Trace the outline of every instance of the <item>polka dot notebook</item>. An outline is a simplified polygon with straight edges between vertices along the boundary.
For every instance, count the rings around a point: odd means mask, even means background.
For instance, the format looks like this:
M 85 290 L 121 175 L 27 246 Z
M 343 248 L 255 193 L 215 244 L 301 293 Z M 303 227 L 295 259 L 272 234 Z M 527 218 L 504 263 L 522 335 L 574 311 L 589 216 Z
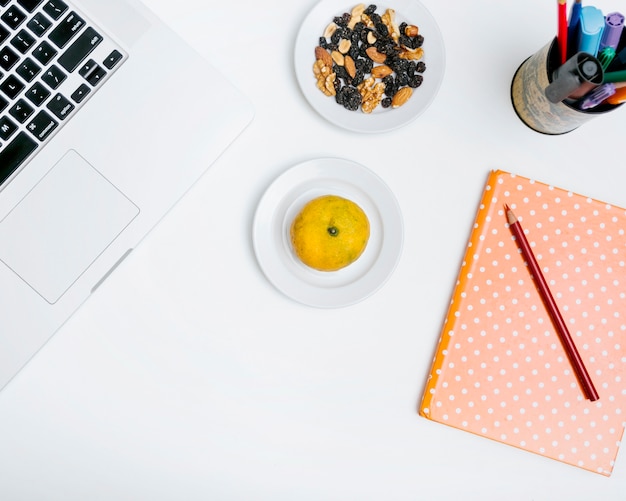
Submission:
M 420 415 L 432 420 L 607 476 L 611 474 L 626 422 L 626 210 L 570 192 L 502 171 L 492 171 L 489 177 L 470 237 L 420 408 Z M 508 204 L 519 220 L 577 348 L 599 394 L 599 400 L 592 402 L 585 398 L 565 351 L 507 223 L 503 204 Z

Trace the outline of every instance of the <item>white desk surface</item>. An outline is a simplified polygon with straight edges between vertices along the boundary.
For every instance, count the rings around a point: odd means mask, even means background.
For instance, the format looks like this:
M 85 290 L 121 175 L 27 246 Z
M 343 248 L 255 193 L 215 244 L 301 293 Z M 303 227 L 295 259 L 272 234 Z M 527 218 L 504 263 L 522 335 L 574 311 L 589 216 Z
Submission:
M 416 500 L 626 500 L 626 456 L 622 450 L 610 479 L 419 418 L 417 408 L 487 171 L 498 167 L 626 207 L 626 169 L 623 152 L 626 109 L 598 119 L 565 136 L 550 137 L 530 131 L 515 115 L 509 99 L 510 80 L 518 65 L 556 34 L 556 2 L 538 0 L 453 2 L 422 0 L 442 29 L 447 55 L 446 76 L 436 101 L 417 121 L 395 132 L 366 136 L 341 130 L 322 119 L 306 102 L 296 83 L 291 55 L 298 27 L 316 0 L 218 2 L 146 0 L 149 5 L 251 97 L 257 111 L 254 122 L 193 189 L 21 373 L 0 393 L 0 498 L 4 500 L 140 500 L 403 501 Z M 362 163 L 380 175 L 395 193 L 405 218 L 405 242 L 401 261 L 388 283 L 371 298 L 348 308 L 325 310 L 299 305 L 275 290 L 259 269 L 251 244 L 251 224 L 255 208 L 265 188 L 288 167 L 319 156 L 340 156 Z M 617 0 L 596 1 L 606 13 L 619 7 Z

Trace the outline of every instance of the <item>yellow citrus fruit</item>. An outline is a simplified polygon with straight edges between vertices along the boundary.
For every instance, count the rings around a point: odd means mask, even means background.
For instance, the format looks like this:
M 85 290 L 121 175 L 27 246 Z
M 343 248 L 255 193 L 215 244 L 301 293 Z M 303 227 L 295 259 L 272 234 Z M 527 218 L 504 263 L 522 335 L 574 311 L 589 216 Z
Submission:
M 336 271 L 349 265 L 358 259 L 366 247 L 370 233 L 369 221 L 365 213 L 357 204 L 352 201 L 336 195 L 324 195 L 309 201 L 297 215 L 292 223 L 290 230 L 291 243 L 296 254 L 303 263 L 312 268 L 322 271 Z

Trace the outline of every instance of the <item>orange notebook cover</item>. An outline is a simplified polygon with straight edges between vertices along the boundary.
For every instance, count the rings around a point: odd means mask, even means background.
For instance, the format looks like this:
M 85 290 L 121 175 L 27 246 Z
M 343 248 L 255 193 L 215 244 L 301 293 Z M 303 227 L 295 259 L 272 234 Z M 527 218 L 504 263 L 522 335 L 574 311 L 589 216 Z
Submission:
M 626 422 L 626 210 L 574 193 L 502 171 L 492 171 L 489 176 L 470 236 L 420 407 L 420 415 L 435 421 L 607 476 L 611 474 Z M 508 225 L 504 210 L 505 203 L 509 205 L 519 220 L 575 344 L 599 394 L 600 399 L 593 403 L 585 398 L 559 337 Z

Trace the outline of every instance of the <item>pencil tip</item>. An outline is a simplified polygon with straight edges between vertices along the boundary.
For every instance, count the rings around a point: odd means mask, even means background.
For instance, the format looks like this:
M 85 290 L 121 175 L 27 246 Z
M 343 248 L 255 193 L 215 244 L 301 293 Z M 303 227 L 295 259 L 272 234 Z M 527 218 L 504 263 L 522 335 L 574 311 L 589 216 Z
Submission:
M 505 204 L 505 211 L 508 222 L 511 225 L 517 222 L 517 219 L 515 215 L 511 209 L 508 204 Z

